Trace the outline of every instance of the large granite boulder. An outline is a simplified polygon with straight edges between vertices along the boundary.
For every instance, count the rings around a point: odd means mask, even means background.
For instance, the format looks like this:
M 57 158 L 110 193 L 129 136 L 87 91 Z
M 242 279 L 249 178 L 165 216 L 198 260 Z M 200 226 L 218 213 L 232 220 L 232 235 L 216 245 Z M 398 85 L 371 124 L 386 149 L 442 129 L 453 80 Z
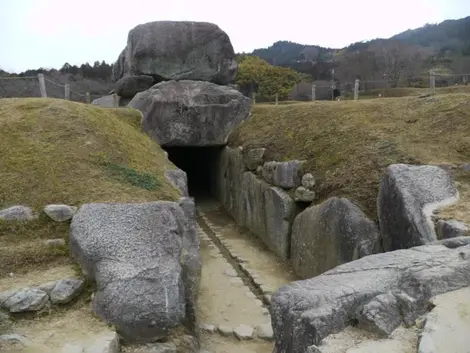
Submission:
M 118 95 L 123 98 L 132 98 L 138 93 L 144 91 L 148 89 L 154 85 L 154 80 L 152 76 L 144 75 L 140 75 L 138 76 L 126 76 L 122 78 L 116 82 L 114 91 Z
M 117 61 L 113 72 L 115 81 L 119 79 L 124 75 L 151 75 L 158 81 L 167 80 L 195 80 L 206 81 L 226 85 L 234 82 L 238 68 L 233 47 L 227 34 L 216 25 L 211 23 L 182 21 L 157 21 L 138 25 L 129 32 L 126 49 L 122 52 Z
M 96 282 L 97 290 L 93 300 L 93 310 L 103 319 L 114 326 L 127 342 L 145 342 L 157 340 L 171 334 L 172 330 L 183 325 L 194 325 L 194 311 L 200 267 L 199 243 L 195 226 L 195 206 L 192 199 L 182 198 L 179 203 L 166 201 L 125 204 L 84 204 L 71 221 L 70 251 L 88 277 Z
M 185 81 L 174 81 L 162 82 L 143 92 L 138 93 L 127 106 L 140 110 L 143 114 L 142 126 L 144 131 L 158 143 L 163 146 L 210 146 L 225 145 L 231 132 L 236 125 L 248 117 L 251 106 L 251 100 L 228 86 L 222 86 L 207 82 Z
M 380 237 L 377 225 L 366 216 L 359 208 L 346 198 L 333 197 L 318 205 L 307 208 L 295 218 L 292 228 L 291 249 L 291 259 L 295 271 L 301 278 L 308 278 L 316 276 L 336 266 L 380 251 Z
M 331 334 L 340 332 L 350 324 L 361 320 L 376 321 L 375 326 L 389 332 L 397 322 L 411 324 L 430 309 L 430 301 L 432 297 L 468 286 L 470 282 L 470 245 L 450 249 L 441 244 L 436 244 L 372 255 L 339 266 L 314 278 L 295 282 L 281 287 L 272 297 L 271 306 L 271 315 L 277 353 L 304 353 L 309 346 L 321 344 L 322 339 Z M 387 302 L 396 305 L 400 310 L 392 310 L 381 304 Z M 387 310 L 386 315 L 373 314 L 370 309 Z M 396 299 L 391 301 L 391 295 Z
M 440 167 L 428 165 L 422 166 L 415 166 L 403 164 L 394 164 L 387 168 L 380 185 L 378 200 L 378 218 L 385 251 L 408 248 L 425 244 L 435 241 L 437 237 L 434 225 L 431 218 L 432 213 L 435 209 L 449 205 L 457 201 L 459 195 L 450 174 Z

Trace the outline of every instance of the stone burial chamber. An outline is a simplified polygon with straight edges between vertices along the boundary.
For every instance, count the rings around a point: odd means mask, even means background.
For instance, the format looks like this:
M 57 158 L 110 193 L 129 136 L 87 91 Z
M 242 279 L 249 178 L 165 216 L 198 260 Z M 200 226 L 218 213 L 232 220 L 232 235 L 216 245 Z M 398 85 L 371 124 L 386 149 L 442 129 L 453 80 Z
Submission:
M 212 187 L 215 182 L 214 178 L 216 163 L 223 149 L 222 147 L 216 146 L 209 146 L 207 147 L 164 147 L 164 149 L 168 154 L 169 160 L 178 167 L 182 174 L 185 174 L 188 192 L 193 197 L 206 197 L 212 194 Z M 179 184 L 176 180 L 173 184 Z

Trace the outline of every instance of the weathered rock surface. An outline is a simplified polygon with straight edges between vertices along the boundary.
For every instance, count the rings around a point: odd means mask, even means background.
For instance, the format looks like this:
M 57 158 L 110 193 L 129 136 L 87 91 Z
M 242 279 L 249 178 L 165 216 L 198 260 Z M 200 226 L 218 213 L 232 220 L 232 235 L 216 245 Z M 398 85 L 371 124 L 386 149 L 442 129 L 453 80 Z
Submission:
M 115 99 L 113 95 L 107 95 L 93 100 L 91 103 L 91 104 L 100 106 L 105 107 L 115 107 Z
M 125 70 L 127 69 L 125 66 L 127 51 L 127 47 L 125 47 L 121 52 L 117 60 L 113 65 L 112 70 L 112 78 L 113 82 L 116 82 L 121 78 L 128 74 L 129 73 Z
M 86 349 L 86 353 L 120 353 L 120 345 L 119 336 L 114 332 L 110 332 L 97 338 L 90 347 Z
M 48 294 L 40 289 L 34 288 L 27 288 L 20 290 L 16 291 L 6 292 L 0 293 L 0 307 L 12 313 L 27 312 L 34 311 L 38 311 L 45 307 L 49 300 Z
M 304 162 L 296 160 L 291 161 L 283 162 L 279 162 L 273 161 L 264 163 L 263 168 L 263 177 L 267 182 L 276 186 L 281 187 L 287 189 L 299 187 L 301 183 L 301 179 L 303 172 L 302 167 Z
M 28 340 L 25 336 L 18 334 L 3 334 L 5 335 L 0 335 L 0 348 L 2 348 L 2 343 L 4 343 L 16 346 L 23 346 L 23 347 L 27 346 L 29 342 Z
M 184 197 L 188 197 L 189 195 L 188 190 L 188 186 L 187 173 L 180 169 L 172 169 L 174 170 L 169 170 L 165 172 L 165 176 L 170 183 L 177 189 L 179 190 L 180 194 Z
M 271 186 L 252 172 L 246 170 L 242 149 L 226 147 L 221 153 L 215 169 L 215 181 L 214 191 L 223 206 L 234 218 L 239 226 L 247 228 L 256 235 L 272 250 L 284 259 L 289 259 L 291 225 L 297 211 L 295 203 L 289 195 L 282 189 Z
M 371 332 L 378 334 L 380 336 L 388 337 L 402 322 L 399 304 L 397 298 L 390 292 L 388 293 L 378 295 L 362 307 L 358 320 L 359 322 L 359 327 Z
M 123 77 L 116 82 L 114 91 L 121 97 L 126 98 L 132 98 L 138 93 L 144 91 L 148 89 L 154 85 L 154 80 L 152 76 L 142 75 L 136 75 L 134 76 L 127 76 Z
M 415 166 L 403 164 L 394 164 L 387 168 L 380 185 L 378 200 L 378 217 L 385 251 L 408 248 L 429 243 L 438 239 L 431 219 L 432 211 L 440 207 L 454 203 L 458 198 L 458 193 L 450 174 L 443 169 L 435 166 Z
M 307 208 L 296 217 L 292 226 L 291 245 L 291 256 L 293 267 L 297 274 L 303 278 L 316 276 L 336 266 L 380 251 L 380 238 L 377 225 L 372 221 L 355 205 L 345 198 L 333 197 L 321 204 Z
M 296 212 L 296 207 L 295 203 L 287 193 L 281 189 L 274 187 L 269 187 L 264 192 L 264 196 L 266 227 L 265 233 L 263 235 L 264 241 L 270 248 L 272 250 L 284 260 L 288 260 L 290 256 L 291 230 L 291 225 L 294 219 Z
M 463 236 L 461 237 L 439 240 L 432 243 L 431 244 L 439 245 L 443 245 L 449 248 L 456 248 L 467 245 L 470 245 L 470 237 L 468 236 Z
M 56 287 L 57 281 L 52 281 L 48 282 L 38 285 L 37 288 L 45 292 L 49 295 L 51 294 L 52 290 Z
M 191 199 L 183 199 L 179 202 L 156 202 L 125 204 L 87 204 L 82 206 L 72 220 L 70 240 L 70 250 L 73 257 L 78 261 L 86 275 L 96 281 L 97 291 L 93 300 L 93 309 L 101 318 L 114 325 L 126 341 L 141 342 L 151 341 L 165 337 L 175 328 L 183 324 L 192 325 L 196 285 L 198 281 L 200 270 L 199 243 L 196 233 L 194 212 L 196 207 Z
M 68 303 L 77 297 L 81 292 L 84 286 L 84 281 L 77 279 L 69 278 L 71 279 L 59 280 L 57 281 L 54 287 L 50 293 L 50 299 L 53 304 L 64 304 Z
M 418 353 L 445 353 L 449 352 L 462 353 L 468 352 L 469 348 L 470 316 L 470 286 L 462 289 L 439 295 L 431 300 L 434 306 L 431 312 L 426 315 L 424 328 L 420 338 Z
M 56 222 L 63 222 L 71 219 L 78 208 L 76 207 L 66 205 L 56 204 L 52 204 L 50 205 L 45 206 L 44 211 L 50 218 Z
M 182 80 L 162 82 L 143 92 L 138 93 L 127 106 L 140 110 L 143 114 L 142 126 L 144 131 L 159 144 L 165 146 L 210 146 L 225 145 L 231 132 L 236 125 L 247 118 L 251 107 L 251 99 L 244 96 L 239 92 L 227 86 L 222 86 L 207 82 Z
M 250 149 L 244 152 L 244 159 L 246 166 L 248 170 L 253 171 L 257 169 L 257 167 L 262 165 L 264 161 L 264 157 L 266 149 L 264 148 L 257 148 L 253 149 Z
M 469 231 L 468 227 L 465 223 L 455 220 L 439 220 L 437 226 L 437 234 L 440 239 L 445 239 L 454 238 L 467 235 Z
M 429 301 L 433 296 L 452 291 L 468 286 L 470 279 L 470 245 L 449 249 L 442 245 L 427 245 L 414 248 L 372 255 L 339 266 L 319 276 L 307 280 L 299 281 L 283 286 L 272 296 L 271 311 L 277 353 L 303 353 L 310 345 L 317 345 L 328 335 L 342 331 L 358 314 L 365 305 L 379 295 L 391 292 L 412 298 L 413 302 L 408 312 L 407 321 L 414 320 L 429 309 Z
M 245 224 L 245 216 L 246 212 L 243 208 L 243 201 L 242 186 L 243 176 L 246 170 L 246 169 L 241 148 L 235 148 L 225 147 L 221 153 L 214 169 L 216 173 L 215 177 L 216 183 L 214 187 L 214 192 L 226 211 L 231 214 L 239 226 L 243 227 Z
M 302 186 L 299 186 L 295 191 L 294 197 L 295 201 L 306 202 L 311 202 L 315 199 L 316 195 L 315 191 L 310 190 Z
M 240 340 L 246 340 L 251 339 L 253 338 L 254 330 L 252 327 L 247 325 L 241 324 L 234 329 L 233 332 L 236 338 Z
M 114 96 L 112 95 L 108 95 L 93 100 L 90 104 L 97 105 L 103 107 L 108 107 L 112 108 L 116 107 L 115 102 Z M 126 106 L 130 101 L 131 100 L 127 98 L 123 98 L 118 96 L 118 106 L 121 107 Z
M 126 49 L 120 55 L 113 71 L 115 81 L 125 75 L 149 75 L 158 80 L 188 80 L 207 81 L 224 85 L 234 82 L 237 72 L 237 66 L 234 50 L 227 34 L 214 24 L 202 22 L 176 21 L 157 21 L 138 25 L 129 32 Z
M 262 324 L 264 325 L 259 325 L 256 329 L 256 336 L 260 338 L 269 341 L 273 340 L 273 332 L 271 324 Z
M 316 181 L 314 177 L 311 173 L 307 173 L 303 175 L 301 180 L 302 184 L 303 187 L 310 190 L 313 189 L 316 183 Z
M 25 206 L 17 205 L 18 206 L 13 206 L 6 209 L 0 210 L 0 220 L 9 221 L 23 221 L 32 220 L 38 217 L 36 216 L 31 208 Z
M 245 219 L 244 226 L 262 239 L 267 235 L 266 230 L 266 212 L 264 195 L 270 186 L 251 172 L 247 172 L 243 174 L 242 187 L 239 191 L 243 196 L 243 208 L 245 211 Z
M 233 329 L 230 327 L 226 325 L 220 325 L 217 327 L 217 331 L 223 336 L 227 337 L 232 335 L 233 333 Z

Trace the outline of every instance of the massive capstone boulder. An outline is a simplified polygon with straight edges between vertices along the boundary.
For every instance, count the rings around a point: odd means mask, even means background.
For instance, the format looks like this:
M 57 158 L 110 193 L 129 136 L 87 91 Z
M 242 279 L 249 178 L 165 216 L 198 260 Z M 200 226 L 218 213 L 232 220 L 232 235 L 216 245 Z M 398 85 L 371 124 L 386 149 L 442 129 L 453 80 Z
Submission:
M 113 80 L 118 80 L 125 75 L 151 75 L 158 81 L 175 80 L 195 80 L 206 81 L 226 85 L 234 82 L 237 72 L 237 64 L 233 47 L 227 34 L 215 24 L 203 22 L 175 21 L 157 21 L 138 25 L 129 32 L 126 48 L 122 51 L 115 65 L 113 72 Z
M 430 243 L 438 239 L 431 217 L 434 210 L 451 204 L 457 201 L 459 196 L 451 175 L 445 170 L 439 167 L 430 165 L 417 166 L 402 164 L 394 164 L 387 168 L 380 185 L 378 200 L 378 218 L 385 251 L 408 248 Z
M 291 250 L 291 258 L 294 270 L 301 278 L 308 278 L 316 276 L 340 264 L 355 260 L 361 257 L 376 253 L 381 251 L 379 230 L 376 224 L 372 221 L 354 204 L 346 198 L 333 197 L 322 203 L 308 208 L 299 214 L 295 219 L 292 227 Z
M 273 295 L 271 303 L 271 315 L 277 353 L 304 353 L 310 345 L 320 345 L 322 340 L 330 334 L 338 333 L 352 323 L 366 320 L 383 331 L 389 331 L 399 323 L 410 324 L 430 309 L 430 301 L 434 296 L 468 286 L 470 282 L 470 245 L 459 246 L 453 238 L 445 242 L 372 255 L 341 265 L 316 277 L 296 282 L 283 286 Z M 377 305 L 386 302 L 393 304 L 398 310 L 393 310 L 387 305 Z M 448 243 L 458 247 L 452 249 L 444 246 Z M 388 311 L 381 316 L 377 309 Z
M 184 81 L 171 81 L 158 83 L 148 90 L 137 94 L 127 106 L 137 109 L 143 113 L 142 128 L 149 136 L 162 146 L 212 146 L 225 145 L 232 130 L 239 123 L 248 118 L 252 102 L 249 98 L 245 97 L 238 91 L 228 86 L 222 86 L 207 82 L 182 80 Z
M 127 342 L 146 342 L 158 340 L 171 334 L 172 330 L 182 326 L 194 326 L 196 293 L 201 268 L 198 239 L 195 226 L 195 206 L 192 199 L 183 198 L 178 202 L 160 201 L 156 202 L 123 204 L 84 204 L 71 221 L 70 250 L 72 256 L 81 266 L 83 271 L 88 277 L 96 282 L 97 290 L 93 300 L 93 310 L 103 319 L 114 326 Z

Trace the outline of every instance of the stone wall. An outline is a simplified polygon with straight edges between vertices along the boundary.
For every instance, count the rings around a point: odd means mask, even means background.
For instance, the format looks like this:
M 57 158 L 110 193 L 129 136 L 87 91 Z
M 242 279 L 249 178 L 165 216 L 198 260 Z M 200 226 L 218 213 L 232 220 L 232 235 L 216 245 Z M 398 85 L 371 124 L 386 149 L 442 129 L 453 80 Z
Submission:
M 315 178 L 309 173 L 304 173 L 302 161 L 294 160 L 281 162 L 265 160 L 264 148 L 248 149 L 225 147 L 214 166 L 212 184 L 213 192 L 227 212 L 231 214 L 239 226 L 245 228 L 258 237 L 283 260 L 291 263 L 296 274 L 303 278 L 310 278 L 321 274 L 339 265 L 376 253 L 427 244 L 438 239 L 431 220 L 433 210 L 458 201 L 458 194 L 450 174 L 436 166 L 416 166 L 400 164 L 391 165 L 385 170 L 377 199 L 379 222 L 371 221 L 353 200 L 341 197 L 332 197 L 322 202 L 318 201 L 315 192 Z M 446 233 L 441 238 L 455 237 L 466 233 L 468 229 L 466 225 L 453 221 L 439 222 L 438 233 Z
M 303 173 L 301 161 L 290 161 L 284 162 L 264 161 L 264 149 L 246 150 L 226 147 L 221 153 L 214 170 L 213 192 L 227 212 L 231 214 L 239 226 L 247 229 L 263 241 L 267 247 L 279 256 L 282 260 L 290 262 L 298 275 L 304 278 L 312 277 L 343 263 L 380 251 L 380 238 L 377 225 L 366 217 L 359 208 L 346 199 L 332 198 L 321 204 L 309 207 L 315 197 L 313 176 Z
M 235 220 L 239 226 L 246 228 L 261 239 L 272 251 L 285 260 L 290 259 L 290 238 L 291 226 L 298 209 L 297 205 L 287 192 L 280 188 L 269 184 L 253 171 L 248 170 L 247 164 L 252 168 L 256 168 L 256 163 L 245 163 L 244 153 L 241 148 L 231 148 L 227 147 L 221 153 L 215 166 L 213 183 L 214 188 L 213 192 L 226 210 Z M 259 162 L 262 163 L 262 157 Z

